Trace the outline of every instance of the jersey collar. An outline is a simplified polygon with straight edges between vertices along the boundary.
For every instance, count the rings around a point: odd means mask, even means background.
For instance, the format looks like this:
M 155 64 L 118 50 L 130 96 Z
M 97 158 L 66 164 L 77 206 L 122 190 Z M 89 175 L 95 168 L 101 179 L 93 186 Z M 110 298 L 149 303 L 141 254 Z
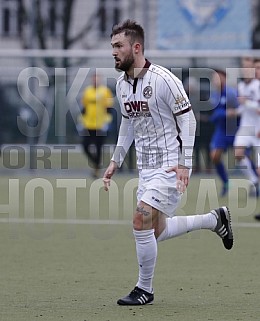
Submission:
M 146 58 L 145 60 L 145 64 L 144 66 L 137 75 L 134 79 L 133 88 L 133 94 L 137 93 L 136 92 L 136 90 L 138 79 L 143 78 L 149 68 L 151 64 Z M 124 80 L 127 81 L 128 81 L 129 75 L 125 72 L 124 76 Z
M 146 58 L 145 60 L 145 64 L 144 66 L 140 71 L 135 78 L 135 79 L 142 78 L 143 78 L 144 74 L 145 75 L 151 64 Z M 128 81 L 129 75 L 125 72 L 124 76 L 124 80 L 127 81 Z

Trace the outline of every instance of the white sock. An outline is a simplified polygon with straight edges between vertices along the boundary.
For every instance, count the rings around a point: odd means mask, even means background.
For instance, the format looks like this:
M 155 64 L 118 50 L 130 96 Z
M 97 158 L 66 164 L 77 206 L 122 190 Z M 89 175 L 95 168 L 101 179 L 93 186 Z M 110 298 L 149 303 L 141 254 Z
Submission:
M 144 230 L 140 231 L 134 230 L 133 233 L 135 238 L 137 258 L 139 266 L 139 278 L 136 286 L 150 293 L 153 293 L 152 284 L 157 255 L 157 244 L 156 239 L 154 233 L 154 229 L 150 230 Z
M 251 181 L 254 185 L 255 184 L 258 182 L 258 177 L 252 168 L 251 163 L 248 157 L 246 155 L 244 158 L 238 161 L 239 167 L 241 168 L 239 168 L 247 179 Z
M 215 215 L 211 213 L 206 213 L 208 214 L 196 215 L 182 216 L 178 216 L 171 218 L 167 218 L 166 221 L 166 226 L 164 230 L 157 239 L 158 242 L 161 241 L 176 237 L 189 232 L 202 229 L 207 229 L 212 230 L 216 227 L 217 221 Z

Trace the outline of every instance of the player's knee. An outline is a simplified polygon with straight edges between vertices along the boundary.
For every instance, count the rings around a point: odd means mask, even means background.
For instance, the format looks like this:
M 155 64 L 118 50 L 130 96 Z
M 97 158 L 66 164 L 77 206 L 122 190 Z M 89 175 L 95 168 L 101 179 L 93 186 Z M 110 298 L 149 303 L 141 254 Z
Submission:
M 244 158 L 244 154 L 235 154 L 235 160 L 239 162 Z
M 211 159 L 214 164 L 218 164 L 220 162 L 221 158 L 220 156 L 212 153 L 211 155 Z
M 139 230 L 139 231 L 144 229 L 144 225 L 143 218 L 139 215 L 134 215 L 133 220 L 133 229 L 135 230 Z
M 151 215 L 150 215 L 147 217 L 143 215 L 137 213 L 134 215 L 133 222 L 133 228 L 136 230 L 140 230 L 138 231 L 144 230 L 151 229 L 153 228 L 153 224 Z
M 241 147 L 235 147 L 234 154 L 236 160 L 238 161 L 242 160 L 245 156 L 245 148 Z

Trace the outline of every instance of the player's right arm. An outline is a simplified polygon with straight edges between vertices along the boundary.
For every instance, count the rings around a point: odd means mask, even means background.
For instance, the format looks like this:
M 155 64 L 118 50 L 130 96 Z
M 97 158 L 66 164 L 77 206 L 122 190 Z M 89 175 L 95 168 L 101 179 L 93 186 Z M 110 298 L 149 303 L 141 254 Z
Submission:
M 111 160 L 110 164 L 109 165 L 104 174 L 103 179 L 104 187 L 105 191 L 108 191 L 108 189 L 110 185 L 111 178 L 115 172 L 118 167 L 117 163 Z
M 116 147 L 112 157 L 109 165 L 103 176 L 104 187 L 106 191 L 110 185 L 110 181 L 117 168 L 121 167 L 127 153 L 134 139 L 134 133 L 133 126 L 130 119 L 125 113 L 121 99 L 121 95 L 118 83 L 117 84 L 116 91 L 118 99 L 121 109 L 122 117 Z
M 129 119 L 122 117 L 122 119 L 119 132 L 117 144 L 113 155 L 111 159 L 111 161 L 107 169 L 104 174 L 103 179 L 104 187 L 107 192 L 111 179 L 117 168 L 119 168 L 122 164 L 127 153 L 133 141 L 134 136 L 133 131 L 133 127 Z
M 122 101 L 122 95 L 120 83 L 120 79 L 117 83 L 116 88 L 116 95 L 120 104 L 121 114 L 122 115 L 121 120 L 116 148 L 112 157 L 112 161 L 116 162 L 119 168 L 121 166 L 128 151 L 132 143 L 134 138 L 134 134 L 133 125 L 127 113 L 126 113 L 124 105 Z

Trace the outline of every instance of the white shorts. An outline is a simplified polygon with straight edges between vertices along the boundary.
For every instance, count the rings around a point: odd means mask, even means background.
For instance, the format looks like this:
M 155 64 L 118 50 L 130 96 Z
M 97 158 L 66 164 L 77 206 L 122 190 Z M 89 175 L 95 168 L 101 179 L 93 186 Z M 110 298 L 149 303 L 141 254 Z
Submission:
M 256 136 L 255 130 L 253 129 L 241 127 L 238 130 L 235 137 L 234 144 L 232 144 L 236 147 L 244 147 L 259 146 L 260 144 L 260 140 Z
M 168 216 L 173 217 L 179 204 L 181 200 L 182 193 L 179 192 L 176 187 L 177 180 L 176 179 L 176 172 L 165 173 L 165 169 L 159 168 L 161 169 L 148 169 L 140 170 L 139 175 L 139 182 L 137 192 L 137 203 L 142 201 L 157 209 Z

